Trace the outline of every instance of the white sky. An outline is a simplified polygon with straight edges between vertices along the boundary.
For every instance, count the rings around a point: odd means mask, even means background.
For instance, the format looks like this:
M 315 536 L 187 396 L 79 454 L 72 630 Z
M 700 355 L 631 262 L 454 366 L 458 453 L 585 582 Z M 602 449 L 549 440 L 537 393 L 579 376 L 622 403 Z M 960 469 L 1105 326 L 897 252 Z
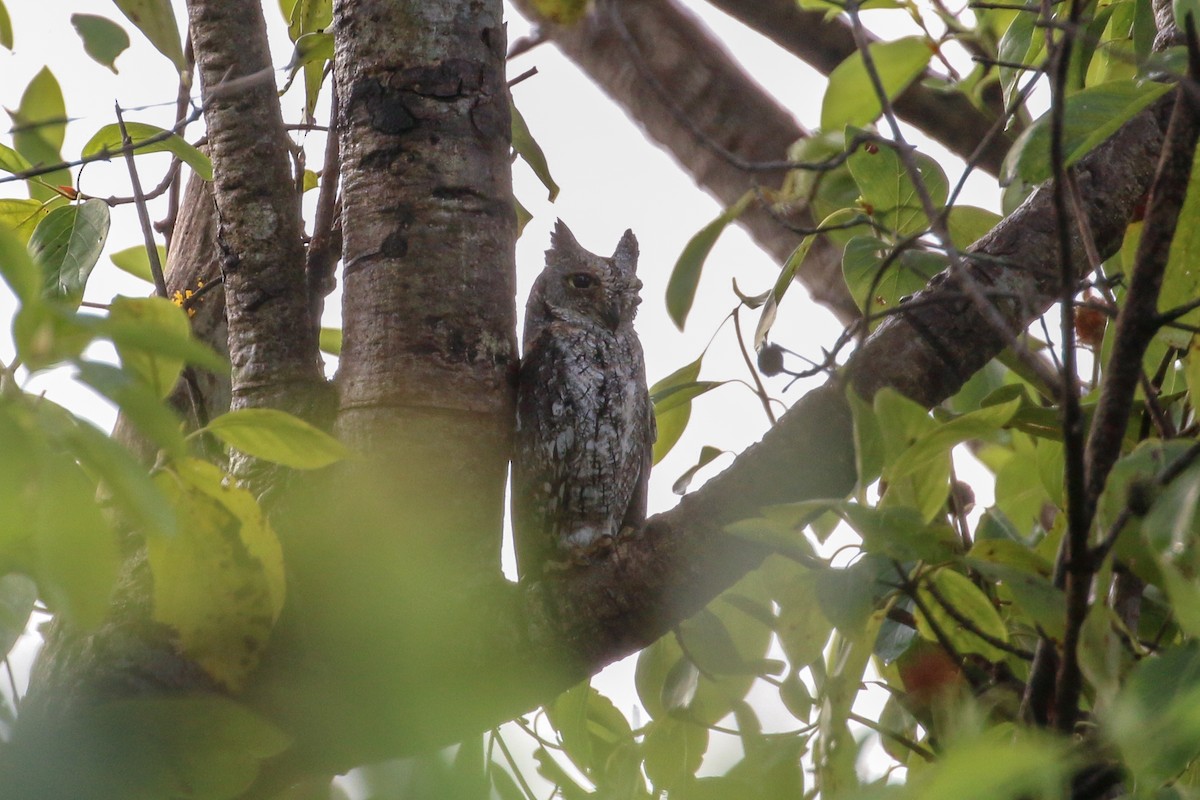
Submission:
M 645 285 L 638 325 L 645 350 L 651 384 L 696 357 L 736 301 L 730 282 L 735 275 L 744 292 L 756 293 L 772 286 L 779 267 L 736 226 L 728 228 L 711 254 L 684 334 L 668 320 L 663 300 L 670 269 L 689 238 L 721 211 L 667 156 L 646 140 L 624 114 L 549 44 L 514 59 L 510 76 L 536 66 L 539 74 L 513 88 L 514 99 L 544 151 L 562 192 L 554 205 L 546 201 L 546 191 L 522 162 L 513 167 L 517 198 L 535 215 L 518 244 L 518 311 L 541 265 L 555 216 L 564 218 L 584 247 L 607 255 L 627 227 L 636 232 L 641 248 L 640 275 Z M 17 38 L 14 52 L 0 50 L 0 106 L 16 108 L 27 82 L 47 64 L 63 86 L 69 118 L 64 155 L 72 159 L 95 130 L 114 121 L 114 101 L 128 109 L 127 118 L 168 127 L 173 120 L 176 83 L 170 66 L 107 0 L 42 1 L 6 0 Z M 677 502 L 670 485 L 695 461 L 703 444 L 738 452 L 760 437 L 769 425 L 756 399 L 746 388 L 732 383 L 697 400 L 688 432 L 651 477 L 651 511 L 664 510 Z M 817 124 L 825 81 L 818 73 L 703 3 L 688 3 L 753 75 L 808 128 Z M 771 337 L 791 349 L 816 358 L 841 330 L 832 317 L 797 288 L 786 297 Z M 133 206 L 116 207 L 106 250 L 89 284 L 86 300 L 107 303 L 115 294 L 146 295 L 150 288 L 113 267 L 106 255 L 142 242 Z M 133 46 L 117 59 L 118 76 L 87 58 L 68 19 L 75 12 L 104 15 L 129 31 Z M 116 416 L 113 409 L 60 374 L 35 377 L 26 387 L 49 395 L 107 428 Z M 702 379 L 748 378 L 728 324 L 710 347 Z M 88 165 L 79 184 L 82 190 L 103 197 L 129 194 L 127 168 L 121 162 Z M 274 2 L 265 2 L 277 67 L 287 64 L 291 49 Z M 993 180 L 977 175 L 962 202 L 993 208 L 998 206 Z M 0 287 L 0 359 L 13 358 L 8 328 L 13 307 L 11 297 Z M 628 662 L 599 678 L 601 690 L 628 692 L 632 670 Z M 143 185 L 150 188 L 160 180 L 166 157 L 139 158 Z M 945 152 L 909 130 L 908 135 L 945 165 L 954 183 L 959 162 L 941 157 Z M 287 120 L 299 122 L 302 97 L 297 87 L 283 99 Z M 780 396 L 785 379 L 777 378 L 767 385 L 789 405 L 807 389 L 801 384 Z M 509 41 L 529 33 L 529 26 L 515 13 L 509 13 Z M 320 164 L 323 135 L 310 133 L 310 168 Z M 0 184 L 0 197 L 26 197 L 23 183 Z M 905 25 L 905 15 L 875 16 L 867 20 L 882 26 Z M 731 460 L 725 455 L 693 482 L 693 490 Z M 339 322 L 339 297 L 327 302 L 327 325 Z M 742 327 L 751 333 L 757 316 L 746 312 Z M 182 2 L 176 0 L 177 19 L 186 20 Z M 202 131 L 198 123 L 187 135 L 193 141 Z M 162 205 L 152 208 L 154 220 L 162 217 Z M 11 137 L 0 132 L 0 140 L 11 145 Z

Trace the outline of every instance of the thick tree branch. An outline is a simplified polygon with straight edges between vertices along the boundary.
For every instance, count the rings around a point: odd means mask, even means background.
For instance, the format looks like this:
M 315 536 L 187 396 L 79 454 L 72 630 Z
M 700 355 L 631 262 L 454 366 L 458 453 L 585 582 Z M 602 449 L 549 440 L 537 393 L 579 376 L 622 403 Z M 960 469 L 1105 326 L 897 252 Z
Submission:
M 782 172 L 745 171 L 705 144 L 715 144 L 746 162 L 777 162 L 785 158 L 789 147 L 807 134 L 792 117 L 750 79 L 703 26 L 674 0 L 605 1 L 579 23 L 571 26 L 556 25 L 538 17 L 531 0 L 514 0 L 519 11 L 540 23 L 542 30 L 645 130 L 647 135 L 670 153 L 704 190 L 729 207 L 754 186 L 778 187 L 784 177 Z M 799 278 L 815 299 L 833 310 L 845 323 L 860 316 L 841 275 L 840 253 L 821 237 L 811 251 Z M 782 263 L 802 239 L 761 208 L 752 207 L 737 220 L 764 250 Z M 790 221 L 801 227 L 812 228 L 816 224 L 807 211 L 795 211 Z M 660 87 L 669 87 L 669 98 L 663 99 Z M 629 53 L 630 40 L 637 50 Z
M 708 0 L 711 4 L 773 41 L 826 75 L 857 50 L 853 32 L 841 19 L 827 20 L 823 11 L 803 11 L 794 0 Z M 962 94 L 932 90 L 923 85 L 920 78 L 893 101 L 898 116 L 966 160 L 972 158 L 978 145 L 986 139 L 995 122 L 996 115 L 983 113 Z M 1003 133 L 990 139 L 974 160 L 991 174 L 998 175 L 1004 157 L 1013 142 L 1011 133 Z M 998 101 L 994 106 L 997 112 L 1003 111 Z M 931 71 L 924 77 L 934 77 Z
M 309 416 L 323 381 L 319 371 L 316 329 L 309 319 L 298 201 L 292 189 L 286 135 L 276 94 L 261 5 L 230 0 L 188 0 L 191 31 L 202 89 L 211 158 L 214 166 L 214 190 L 229 327 L 229 347 L 232 366 L 232 407 L 260 406 L 278 408 Z

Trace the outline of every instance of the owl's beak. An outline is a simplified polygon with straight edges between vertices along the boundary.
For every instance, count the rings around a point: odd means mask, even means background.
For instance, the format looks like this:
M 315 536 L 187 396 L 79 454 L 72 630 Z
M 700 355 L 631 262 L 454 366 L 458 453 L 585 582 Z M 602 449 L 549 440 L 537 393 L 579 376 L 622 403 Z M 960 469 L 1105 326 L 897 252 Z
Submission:
M 605 325 L 615 332 L 618 327 L 621 319 L 621 306 L 622 302 L 619 297 L 612 297 L 605 306 L 602 313 L 602 319 Z

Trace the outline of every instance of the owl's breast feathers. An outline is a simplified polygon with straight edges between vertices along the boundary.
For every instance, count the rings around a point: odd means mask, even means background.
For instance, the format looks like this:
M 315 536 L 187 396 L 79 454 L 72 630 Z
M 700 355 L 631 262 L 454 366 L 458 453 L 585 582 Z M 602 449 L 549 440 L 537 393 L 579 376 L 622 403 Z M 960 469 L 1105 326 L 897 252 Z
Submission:
M 513 517 L 517 555 L 522 574 L 538 574 L 547 561 L 575 561 L 607 539 L 615 538 L 625 527 L 640 527 L 646 514 L 646 491 L 654 433 L 654 420 L 647 389 L 642 351 L 631 326 L 614 332 L 598 325 L 583 327 L 557 321 L 546 326 L 529 345 L 521 366 L 518 394 L 518 422 L 513 473 Z

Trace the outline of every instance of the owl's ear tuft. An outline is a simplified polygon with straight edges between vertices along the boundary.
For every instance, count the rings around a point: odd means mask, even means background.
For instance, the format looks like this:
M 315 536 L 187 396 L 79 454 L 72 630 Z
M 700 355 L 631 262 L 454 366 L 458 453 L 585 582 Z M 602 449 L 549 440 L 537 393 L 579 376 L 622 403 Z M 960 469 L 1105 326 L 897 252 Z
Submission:
M 612 257 L 613 262 L 619 266 L 632 271 L 636 270 L 637 261 L 639 253 L 638 243 L 636 237 L 631 230 L 627 230 L 619 241 Z
M 552 262 L 556 255 L 560 256 L 581 251 L 581 247 L 568 227 L 561 219 L 557 219 L 551 235 L 551 247 L 546 253 L 548 263 Z

